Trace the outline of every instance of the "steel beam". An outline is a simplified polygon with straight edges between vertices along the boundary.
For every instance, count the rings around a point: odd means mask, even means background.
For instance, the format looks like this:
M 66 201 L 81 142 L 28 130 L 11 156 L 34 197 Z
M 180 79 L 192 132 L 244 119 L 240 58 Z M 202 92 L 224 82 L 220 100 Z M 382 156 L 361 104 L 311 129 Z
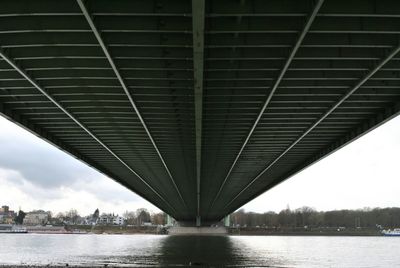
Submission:
M 86 165 L 96 170 L 100 173 L 118 183 L 131 190 L 131 187 L 128 183 L 100 165 L 92 160 L 84 156 L 63 141 L 61 141 L 53 136 L 53 135 L 37 125 L 33 124 L 30 119 L 28 120 L 23 116 L 17 113 L 8 107 L 4 104 L 0 102 L 0 116 L 2 116 L 6 119 L 16 124 L 27 131 L 59 149 L 74 158 Z M 142 193 L 135 190 L 134 192 L 149 202 L 153 202 Z M 153 204 L 157 207 L 162 210 L 162 208 L 157 204 Z M 91 137 L 88 139 L 92 139 Z
M 91 29 L 103 51 L 113 70 L 127 97 L 138 117 L 149 138 L 161 161 L 169 177 L 181 200 L 185 207 L 187 207 L 182 195 L 163 157 L 148 128 L 136 104 L 133 99 L 128 87 L 125 83 L 114 61 L 109 52 L 107 47 L 104 42 L 99 31 L 94 23 L 94 22 L 83 1 L 84 0 L 77 0 L 77 2 Z
M 357 90 L 364 84 L 377 72 L 388 62 L 396 56 L 400 51 L 400 45 L 396 47 L 383 59 L 366 75 L 354 86 L 350 88 L 350 90 L 344 95 L 326 112 L 310 127 L 299 137 L 289 146 L 265 168 L 242 189 L 231 201 L 224 206 L 224 209 L 228 207 L 231 204 L 267 171 L 287 153 L 308 134 L 316 127 L 327 117 L 334 111 L 348 98 Z
M 361 137 L 367 134 L 394 118 L 400 115 L 400 102 L 396 102 L 392 107 L 388 107 L 382 112 L 364 122 L 350 132 L 346 134 L 340 139 L 335 141 L 328 146 L 323 149 L 317 154 L 313 156 L 305 162 L 295 168 L 284 175 L 273 181 L 267 188 L 270 189 L 287 180 L 314 164 L 322 160 L 344 147 Z M 252 195 L 246 199 L 243 203 L 246 203 L 256 198 L 267 190 L 267 189 L 261 189 L 255 193 L 257 194 Z M 234 209 L 229 212 L 230 213 L 234 211 Z
M 156 190 L 149 184 L 134 170 L 122 159 L 115 153 L 104 143 L 71 113 L 67 110 L 43 88 L 31 77 L 10 58 L 8 57 L 2 49 L 0 49 L 0 57 L 4 60 L 18 72 L 22 76 L 40 92 L 52 103 L 66 115 L 72 120 L 83 130 L 88 134 L 105 149 L 112 155 L 124 166 L 137 177 L 138 177 L 143 184 L 144 184 L 162 200 L 166 204 L 174 211 L 177 211 L 171 204 L 162 197 L 160 193 Z
M 220 195 L 226 183 L 236 164 L 248 142 L 259 122 L 266 109 L 270 102 L 275 92 L 278 87 L 295 56 L 311 26 L 321 7 L 324 1 L 325 0 L 319 0 L 315 6 L 312 12 L 309 16 L 306 23 L 293 48 L 287 59 L 285 64 L 281 71 L 263 105 L 245 140 L 236 156 L 225 177 L 219 189 L 210 206 L 209 211 L 213 207 L 216 201 Z
M 193 42 L 193 63 L 194 85 L 195 118 L 196 136 L 196 171 L 197 203 L 197 218 L 196 225 L 200 225 L 200 197 L 201 191 L 200 187 L 201 181 L 201 168 L 202 146 L 202 126 L 203 104 L 203 84 L 204 62 L 204 34 L 205 12 L 205 0 L 192 0 L 192 4 Z

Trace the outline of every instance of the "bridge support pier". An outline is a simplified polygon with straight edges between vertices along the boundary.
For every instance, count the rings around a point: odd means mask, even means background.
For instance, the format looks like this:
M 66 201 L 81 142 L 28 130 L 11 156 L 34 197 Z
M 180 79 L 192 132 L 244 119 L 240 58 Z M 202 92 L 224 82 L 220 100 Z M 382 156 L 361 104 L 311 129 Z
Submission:
M 196 216 L 196 226 L 199 227 L 201 226 L 201 217 L 200 216 Z
M 224 217 L 224 225 L 225 227 L 229 227 L 230 225 L 230 215 L 228 215 Z
M 166 216 L 167 216 L 166 222 L 167 221 L 166 225 L 168 226 L 172 226 L 173 224 L 173 220 L 171 216 L 167 214 Z

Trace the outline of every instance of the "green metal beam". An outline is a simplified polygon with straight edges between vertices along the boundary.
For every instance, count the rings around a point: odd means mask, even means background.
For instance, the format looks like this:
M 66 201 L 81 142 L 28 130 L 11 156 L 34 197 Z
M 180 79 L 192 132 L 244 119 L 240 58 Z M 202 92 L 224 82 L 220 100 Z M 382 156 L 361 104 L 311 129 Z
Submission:
M 196 136 L 196 165 L 197 209 L 197 225 L 200 225 L 200 208 L 201 186 L 201 169 L 202 147 L 202 132 L 203 110 L 203 91 L 204 69 L 204 44 L 205 10 L 205 0 L 192 0 L 193 43 L 193 63 L 194 85 L 195 116 Z
M 262 192 L 271 188 L 300 168 L 321 157 L 325 149 L 347 143 L 342 138 L 399 101 L 399 58 L 398 54 L 348 98 L 283 156 L 275 160 L 345 95 L 357 83 L 399 44 L 398 34 L 399 2 L 388 0 L 365 0 L 361 6 L 358 0 L 325 0 L 308 31 L 303 31 L 319 0 L 296 0 L 288 4 L 279 0 L 207 1 L 157 0 L 112 2 L 88 0 L 48 1 L 38 0 L 38 5 L 31 5 L 28 0 L 3 0 L 0 17 L 0 42 L 3 52 L 54 99 L 136 172 L 174 207 L 174 211 L 101 145 L 4 60 L 0 56 L 0 104 L 16 123 L 22 123 L 46 140 L 49 134 L 86 161 L 145 197 L 178 220 L 194 223 L 198 218 L 204 224 L 221 218 Z M 253 183 L 253 179 L 274 160 L 274 165 Z M 250 183 L 249 187 L 228 206 L 223 207 Z M 244 141 L 259 115 L 250 139 Z M 141 122 L 133 106 L 140 111 Z M 307 33 L 303 41 L 300 33 Z M 266 102 L 265 111 L 259 112 Z M 219 196 L 209 209 L 218 192 Z M 378 123 L 372 119 L 370 126 Z
M 88 134 L 99 144 L 105 149 L 113 156 L 133 174 L 144 184 L 153 192 L 166 204 L 174 211 L 177 210 L 157 191 L 140 175 L 136 171 L 104 143 L 90 130 L 71 113 L 68 111 L 31 77 L 20 67 L 9 57 L 6 54 L 1 48 L 0 50 L 0 57 L 4 60 L 13 68 L 33 86 L 49 100 L 53 104 L 59 109 L 73 121 L 83 130 Z
M 125 83 L 107 47 L 102 38 L 100 33 L 97 28 L 92 18 L 83 1 L 84 0 L 76 0 L 91 29 L 111 66 L 116 76 L 131 104 L 145 130 L 165 169 L 184 206 L 187 207 L 184 199 L 172 175 L 170 170 L 167 165 L 157 145 L 154 140 L 154 139 L 147 126 L 134 100 L 133 99 L 128 87 Z
M 387 107 L 380 113 L 365 121 L 349 132 L 340 138 L 331 143 L 309 159 L 298 166 L 289 171 L 282 176 L 276 179 L 269 184 L 267 188 L 257 189 L 256 193 L 251 195 L 247 197 L 244 203 L 246 203 L 256 198 L 267 190 L 272 188 L 285 181 L 314 164 L 324 159 L 352 142 L 365 135 L 384 124 L 385 123 L 398 116 L 400 116 L 400 102 L 396 102 L 392 107 Z M 236 208 L 231 208 L 225 213 L 229 214 L 233 212 Z M 226 208 L 230 208 L 227 205 Z
M 213 199 L 209 209 L 212 209 L 216 201 L 219 197 L 228 179 L 232 172 L 244 149 L 248 143 L 253 133 L 271 100 L 275 92 L 279 86 L 283 78 L 294 58 L 311 26 L 319 11 L 324 1 L 325 0 L 319 0 L 315 6 L 312 12 L 309 16 L 303 29 L 296 42 L 283 67 L 280 72 L 263 105 L 257 117 L 245 139 L 241 147 L 227 173 L 216 195 Z
M 244 192 L 252 185 L 266 172 L 276 163 L 284 156 L 297 144 L 314 129 L 325 119 L 331 114 L 346 100 L 356 91 L 364 84 L 374 75 L 388 62 L 394 58 L 400 51 L 400 45 L 396 47 L 383 59 L 366 75 L 353 87 L 343 96 L 327 111 L 310 127 L 278 156 L 271 162 L 254 178 L 236 195 L 223 207 L 226 208 L 230 205 Z

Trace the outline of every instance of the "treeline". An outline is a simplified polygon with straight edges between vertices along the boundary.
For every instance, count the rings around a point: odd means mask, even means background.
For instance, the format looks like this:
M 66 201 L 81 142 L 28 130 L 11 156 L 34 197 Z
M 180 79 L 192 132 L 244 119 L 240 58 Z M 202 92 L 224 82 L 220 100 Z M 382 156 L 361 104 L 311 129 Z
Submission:
M 288 208 L 278 213 L 272 212 L 261 213 L 245 212 L 243 209 L 231 214 L 231 225 L 237 227 L 306 227 L 335 227 L 358 228 L 372 227 L 375 228 L 380 226 L 383 228 L 400 228 L 400 208 L 376 208 L 372 209 L 368 208 L 356 210 L 338 210 L 322 212 L 309 207 L 304 207 L 293 210 Z
M 140 208 L 135 211 L 126 211 L 123 215 L 123 216 L 126 220 L 126 224 L 131 225 L 141 225 L 144 223 L 150 223 L 154 225 L 162 225 L 166 224 L 166 214 L 162 212 L 156 213 L 150 213 L 147 209 L 143 208 Z
M 104 215 L 107 216 L 114 216 L 114 214 L 108 213 L 102 213 L 101 215 L 99 209 L 96 209 L 93 214 L 85 216 L 81 216 L 76 209 L 71 209 L 65 212 L 60 212 L 55 215 L 50 211 L 37 210 L 33 212 L 41 212 L 47 214 L 46 224 L 57 225 L 62 225 L 66 224 L 71 225 L 78 225 L 93 224 L 98 223 L 98 219 Z M 163 212 L 154 213 L 150 212 L 145 208 L 140 208 L 135 211 L 126 211 L 122 216 L 125 220 L 124 225 L 135 225 L 139 226 L 144 224 L 161 225 L 166 225 L 166 214 Z M 24 218 L 28 214 L 21 210 L 20 210 L 14 220 L 15 223 L 19 224 L 23 224 Z

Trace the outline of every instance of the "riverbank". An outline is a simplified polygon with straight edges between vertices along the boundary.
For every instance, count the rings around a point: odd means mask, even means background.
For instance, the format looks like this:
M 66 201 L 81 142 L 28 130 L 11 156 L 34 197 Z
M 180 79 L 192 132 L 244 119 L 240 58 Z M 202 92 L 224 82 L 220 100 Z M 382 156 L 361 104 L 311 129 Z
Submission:
M 98 225 L 94 226 L 82 225 L 76 225 L 72 226 L 66 226 L 66 229 L 72 231 L 79 231 L 88 233 L 99 234 L 165 234 L 165 228 L 157 226 L 118 226 Z
M 7 264 L 3 265 L 0 264 L 0 268 L 58 268 L 62 267 L 75 268 L 107 268 L 120 267 L 122 266 L 111 265 L 83 265 L 63 264 L 47 264 L 41 265 L 21 264 L 11 265 Z M 126 266 L 125 265 L 122 267 L 126 268 L 133 267 L 139 267 L 137 266 Z
M 228 234 L 236 236 L 238 235 L 253 236 L 383 236 L 379 229 L 373 228 L 333 228 L 329 227 L 311 228 L 262 228 L 249 227 L 245 228 L 229 228 Z
M 382 236 L 381 230 L 374 228 L 347 228 L 341 227 L 337 228 L 329 227 L 297 228 L 281 228 L 277 227 L 272 228 L 258 227 L 243 227 L 239 228 L 227 228 L 227 235 L 241 236 Z M 158 226 L 120 226 L 98 225 L 94 226 L 82 225 L 74 225 L 70 226 L 61 226 L 27 227 L 28 233 L 69 234 L 108 234 L 112 235 L 149 234 L 159 235 L 168 233 L 168 227 Z
M 382 236 L 382 233 L 377 228 L 334 228 L 330 227 L 308 228 L 285 228 L 244 227 L 240 228 L 227 228 L 227 234 L 236 236 L 240 235 L 249 236 Z M 77 230 L 83 232 L 98 234 L 167 234 L 167 228 L 156 226 L 100 226 L 84 226 L 70 226 L 65 228 L 72 231 Z
M 87 268 L 91 267 L 96 268 L 103 268 L 108 267 L 106 268 L 111 268 L 114 266 L 104 265 L 90 265 L 84 266 L 80 265 L 58 264 L 60 265 L 54 264 L 39 265 L 21 264 L 11 265 L 5 264 L 7 265 L 1 265 L 0 263 L 0 268 L 45 268 L 43 267 L 50 268 L 71 267 L 76 268 Z M 125 268 L 127 267 L 125 266 L 124 266 Z

